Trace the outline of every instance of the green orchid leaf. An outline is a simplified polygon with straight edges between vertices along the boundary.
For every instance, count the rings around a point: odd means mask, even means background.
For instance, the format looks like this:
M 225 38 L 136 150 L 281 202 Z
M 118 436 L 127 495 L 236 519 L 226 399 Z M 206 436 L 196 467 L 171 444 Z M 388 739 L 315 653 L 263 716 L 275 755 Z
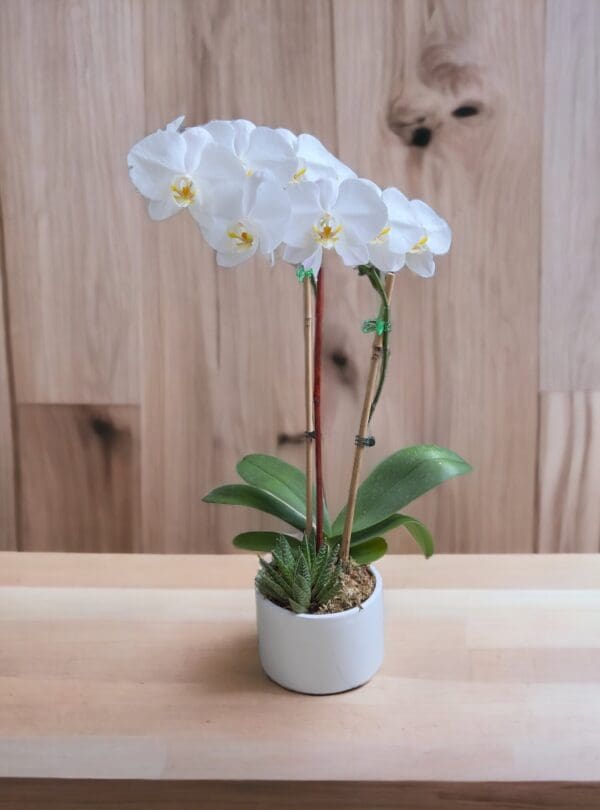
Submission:
M 375 537 L 364 541 L 355 546 L 351 547 L 351 557 L 358 565 L 367 565 L 379 559 L 385 555 L 388 549 L 388 545 L 385 539 L 381 537 Z
M 273 456 L 258 454 L 252 454 L 244 457 L 237 465 L 237 472 L 246 483 L 270 493 L 286 503 L 300 513 L 305 514 L 306 505 L 305 500 L 305 475 L 301 470 Z
M 417 519 L 404 514 L 395 514 L 368 528 L 358 532 L 354 532 L 351 537 L 351 552 L 360 545 L 374 537 L 380 536 L 400 526 L 404 526 L 421 548 L 427 559 L 434 553 L 434 543 L 432 535 L 423 523 Z M 333 545 L 341 542 L 341 536 L 328 537 L 328 544 Z
M 354 531 L 351 536 L 351 546 L 373 537 L 382 536 L 389 531 L 403 524 L 404 520 L 404 515 L 393 515 L 383 520 L 358 532 Z M 331 545 L 341 544 L 342 538 L 342 534 L 334 535 L 328 538 L 328 543 Z
M 432 535 L 424 524 L 417 519 L 410 516 L 401 514 L 396 516 L 401 521 L 395 525 L 401 525 L 408 531 L 419 546 L 426 558 L 432 557 L 434 550 L 434 541 Z
M 398 451 L 381 462 L 359 487 L 353 527 L 353 532 L 359 532 L 386 519 L 423 494 L 447 480 L 471 471 L 471 466 L 453 451 L 433 445 L 418 445 Z M 346 510 L 345 506 L 334 522 L 333 527 L 334 535 L 340 534 L 343 528 Z
M 274 456 L 262 454 L 252 454 L 244 457 L 237 465 L 238 474 L 246 483 L 268 492 L 286 503 L 305 517 L 306 513 L 306 477 L 304 471 Z M 328 536 L 331 532 L 331 520 L 325 503 L 324 508 L 324 533 Z M 316 493 L 313 487 L 313 504 L 316 500 Z M 316 518 L 313 514 L 313 523 Z
M 242 484 L 219 486 L 206 495 L 202 500 L 207 503 L 212 503 L 245 506 L 273 515 L 297 529 L 304 530 L 305 526 L 305 515 L 272 494 L 256 487 Z
M 251 531 L 239 534 L 233 540 L 233 544 L 236 548 L 249 551 L 260 552 L 268 552 L 272 551 L 276 543 L 278 537 L 284 536 L 290 542 L 294 541 L 299 542 L 295 537 L 280 532 L 264 531 Z

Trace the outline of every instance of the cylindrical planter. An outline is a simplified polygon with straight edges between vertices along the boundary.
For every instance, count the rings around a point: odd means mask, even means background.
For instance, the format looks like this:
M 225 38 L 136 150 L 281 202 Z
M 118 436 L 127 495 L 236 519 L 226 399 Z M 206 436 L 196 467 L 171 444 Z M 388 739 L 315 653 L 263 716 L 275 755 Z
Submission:
M 371 679 L 381 666 L 384 648 L 383 631 L 383 588 L 380 573 L 372 565 L 370 569 L 375 577 L 375 588 L 370 597 L 359 607 L 333 614 L 297 614 L 278 606 L 257 592 L 256 603 L 260 661 L 265 672 L 273 681 L 290 690 L 314 695 L 338 693 L 361 686 Z

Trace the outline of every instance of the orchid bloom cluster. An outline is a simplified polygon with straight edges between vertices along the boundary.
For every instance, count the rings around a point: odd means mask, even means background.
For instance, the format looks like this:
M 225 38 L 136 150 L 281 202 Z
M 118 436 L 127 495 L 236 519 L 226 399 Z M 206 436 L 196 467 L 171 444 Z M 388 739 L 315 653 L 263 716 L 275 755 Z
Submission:
M 317 138 L 309 134 L 296 135 L 287 130 L 257 126 L 246 120 L 212 121 L 205 125 L 183 128 L 183 116 L 138 142 L 129 152 L 128 165 L 133 186 L 147 199 L 150 218 L 163 221 L 186 207 L 197 223 L 206 241 L 216 252 L 217 263 L 223 267 L 236 267 L 256 254 L 298 265 L 317 277 L 325 250 L 334 250 L 346 266 L 354 267 L 370 263 L 383 273 L 394 273 L 406 266 L 422 277 L 431 277 L 435 271 L 434 256 L 448 252 L 451 240 L 450 226 L 421 200 L 408 200 L 396 187 L 383 190 L 369 180 L 358 178 L 355 172 L 332 155 Z

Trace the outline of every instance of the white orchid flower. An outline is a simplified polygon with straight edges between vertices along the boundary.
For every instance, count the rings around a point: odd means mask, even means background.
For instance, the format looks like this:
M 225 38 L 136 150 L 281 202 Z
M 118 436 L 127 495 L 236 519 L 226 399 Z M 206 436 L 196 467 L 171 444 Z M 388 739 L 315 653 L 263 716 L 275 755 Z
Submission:
M 149 202 L 148 209 L 150 217 L 155 220 L 163 220 L 187 208 L 197 221 L 202 222 L 214 201 L 217 190 L 222 183 L 241 183 L 243 176 L 243 171 L 234 156 L 225 148 L 215 143 L 211 135 L 201 127 L 195 127 L 180 131 L 183 116 L 167 125 L 164 130 L 159 130 L 136 143 L 128 153 L 128 165 L 132 182 L 137 189 Z
M 211 212 L 210 221 L 201 226 L 204 237 L 217 253 L 217 263 L 223 267 L 234 267 L 251 258 L 256 252 L 270 256 L 282 242 L 290 215 L 290 203 L 287 193 L 281 188 L 280 184 L 267 173 L 256 172 L 250 176 L 245 176 L 241 185 L 230 184 L 222 187 L 219 200 Z
M 440 255 L 448 251 L 451 243 L 451 232 L 448 224 L 428 206 L 420 200 L 409 201 L 397 188 L 389 188 L 380 193 L 388 211 L 388 222 L 376 238 L 369 243 L 369 261 L 384 273 L 396 272 L 406 266 L 421 277 L 431 277 L 435 271 L 434 255 Z
M 406 252 L 406 264 L 409 269 L 422 277 L 427 278 L 433 276 L 435 272 L 434 255 L 444 255 L 449 251 L 452 239 L 451 230 L 447 222 L 425 203 L 420 200 L 412 200 L 409 205 L 423 231 L 423 236 Z
M 385 273 L 396 272 L 405 266 L 407 253 L 424 235 L 424 231 L 411 207 L 410 201 L 396 188 L 387 188 L 383 192 L 373 183 L 372 185 L 379 193 L 387 209 L 387 222 L 376 238 L 368 244 L 369 261 L 381 271 Z
M 358 179 L 350 178 L 339 183 L 331 180 L 308 181 L 289 185 L 288 190 L 292 211 L 284 239 L 285 247 L 283 254 L 284 260 L 293 264 L 302 264 L 317 276 L 322 262 L 323 250 L 335 250 L 347 266 L 355 266 L 369 261 L 368 242 L 376 237 L 385 225 L 387 218 L 387 208 L 369 182 Z
M 304 133 L 298 136 L 286 129 L 275 130 L 285 138 L 293 150 L 296 158 L 296 164 L 294 170 L 287 182 L 295 183 L 306 181 L 316 181 L 322 179 L 330 179 L 339 183 L 346 179 L 356 178 L 356 173 L 332 154 L 317 138 L 309 134 Z
M 296 168 L 296 159 L 292 148 L 285 137 L 276 130 L 261 126 L 257 127 L 251 122 L 241 119 L 230 121 L 211 121 L 203 127 L 213 136 L 216 142 L 228 149 L 237 157 L 248 176 L 258 171 L 267 171 L 284 187 Z

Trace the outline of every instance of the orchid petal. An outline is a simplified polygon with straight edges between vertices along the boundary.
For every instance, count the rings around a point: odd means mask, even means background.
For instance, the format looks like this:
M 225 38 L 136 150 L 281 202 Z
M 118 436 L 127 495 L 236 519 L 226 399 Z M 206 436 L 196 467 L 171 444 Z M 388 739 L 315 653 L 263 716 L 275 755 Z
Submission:
M 230 122 L 233 132 L 233 149 L 236 155 L 243 160 L 249 146 L 252 133 L 256 128 L 254 123 L 244 119 L 238 119 Z
M 160 200 L 150 200 L 148 204 L 148 211 L 150 218 L 156 221 L 160 221 L 168 218 L 179 212 L 181 210 L 172 197 L 167 197 Z
M 451 244 L 451 230 L 447 223 L 431 208 L 425 203 L 420 200 L 412 200 L 410 204 L 413 211 L 419 222 L 424 228 L 427 234 L 428 238 L 427 246 L 432 253 L 439 255 L 447 253 Z
M 181 115 L 166 125 L 165 130 L 170 131 L 179 131 L 185 119 L 185 115 Z
M 409 250 L 425 235 L 425 231 L 419 223 L 408 199 L 396 188 L 386 188 L 382 194 L 382 198 L 388 210 L 388 223 L 390 227 L 388 242 L 391 251 L 398 254 L 404 253 Z
M 248 213 L 248 220 L 255 226 L 259 233 L 260 248 L 262 253 L 268 253 L 273 250 L 282 242 L 291 211 L 288 195 L 275 182 L 263 181 L 258 187 L 254 204 Z
M 335 243 L 334 249 L 342 259 L 344 265 L 352 267 L 367 263 L 369 259 L 369 252 L 366 244 L 360 245 L 350 244 L 343 239 Z
M 376 268 L 385 273 L 396 272 L 404 266 L 405 262 L 405 254 L 393 252 L 390 248 L 389 243 L 374 243 L 372 242 L 368 244 L 369 260 Z
M 432 253 L 429 251 L 424 251 L 417 253 L 406 253 L 406 264 L 409 269 L 418 275 L 424 278 L 428 278 L 433 276 L 435 272 L 435 265 Z
M 335 204 L 338 196 L 339 186 L 338 181 L 330 178 L 320 178 L 316 183 L 319 189 L 319 193 L 320 207 L 322 212 L 332 213 Z
M 179 132 L 160 130 L 143 139 L 133 146 L 128 155 L 128 163 L 131 179 L 136 188 L 148 199 L 161 199 L 168 193 L 173 176 L 180 174 L 185 174 L 185 155 L 186 147 L 185 140 Z
M 294 151 L 295 153 L 298 145 L 298 136 L 293 133 L 289 130 L 284 128 L 276 128 L 275 131 L 283 137 Z
M 229 268 L 238 266 L 253 257 L 257 250 L 258 245 L 255 242 L 251 247 L 246 250 L 239 252 L 235 251 L 223 252 L 218 251 L 216 255 L 217 264 L 221 267 Z
M 313 242 L 305 247 L 299 247 L 285 246 L 283 253 L 283 260 L 291 264 L 296 265 L 302 264 L 308 270 L 312 270 L 316 278 L 322 263 L 323 250 L 320 244 L 315 247 L 315 243 Z
M 222 145 L 215 143 L 209 143 L 202 151 L 194 177 L 201 190 L 204 185 L 219 185 L 218 193 L 220 194 L 220 183 L 237 184 L 240 188 L 245 181 L 246 174 L 241 163 L 235 155 Z
M 232 125 L 230 121 L 220 120 L 213 120 L 204 125 L 204 129 L 212 136 L 215 142 L 234 152 L 234 137 L 235 133 Z
M 287 190 L 288 196 L 291 206 L 291 215 L 289 219 L 284 239 L 287 244 L 294 246 L 300 246 L 314 242 L 312 228 L 323 213 L 319 201 L 320 192 L 318 184 L 307 181 L 299 184 L 291 184 Z
M 246 166 L 252 171 L 261 170 L 268 170 L 283 186 L 287 183 L 296 169 L 297 163 L 293 149 L 285 138 L 274 130 L 266 127 L 258 127 L 251 132 L 248 148 L 243 157 Z
M 314 181 L 324 178 L 329 178 L 338 182 L 350 178 L 355 178 L 356 174 L 347 166 L 339 160 L 315 137 L 304 132 L 298 138 L 297 154 L 304 162 L 307 168 L 306 179 Z
M 214 144 L 213 138 L 205 128 L 200 126 L 187 128 L 182 134 L 186 144 L 185 165 L 185 170 L 187 174 L 192 175 L 196 170 L 202 158 L 205 148 L 210 144 Z
M 342 223 L 344 230 L 344 238 L 348 243 L 357 244 L 365 243 L 377 237 L 387 222 L 387 209 L 383 201 L 369 184 L 357 179 L 347 179 L 340 184 L 338 196 L 332 212 L 338 222 Z

